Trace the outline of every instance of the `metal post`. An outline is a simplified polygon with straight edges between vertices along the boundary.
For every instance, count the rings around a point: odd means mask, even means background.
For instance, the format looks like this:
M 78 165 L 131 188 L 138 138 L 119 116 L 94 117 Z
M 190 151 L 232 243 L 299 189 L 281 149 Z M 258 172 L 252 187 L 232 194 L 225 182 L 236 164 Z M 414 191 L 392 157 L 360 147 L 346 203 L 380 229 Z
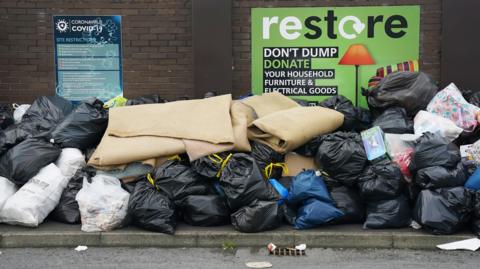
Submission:
M 355 106 L 358 107 L 358 75 L 359 65 L 355 65 L 355 74 L 356 72 L 355 81 Z

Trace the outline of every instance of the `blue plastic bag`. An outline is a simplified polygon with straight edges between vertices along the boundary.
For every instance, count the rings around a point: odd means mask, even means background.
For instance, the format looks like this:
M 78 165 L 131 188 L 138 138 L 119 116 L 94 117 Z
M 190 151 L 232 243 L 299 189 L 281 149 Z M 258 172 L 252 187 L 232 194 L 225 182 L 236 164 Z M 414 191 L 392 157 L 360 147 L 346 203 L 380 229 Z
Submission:
M 325 224 L 333 220 L 344 216 L 344 213 L 335 207 L 331 203 L 327 203 L 313 198 L 307 200 L 299 210 L 295 222 L 295 229 L 306 229 L 315 227 L 320 225 Z
M 480 190 L 480 168 L 477 168 L 473 174 L 469 177 L 464 186 L 468 189 L 478 191 L 476 190 Z
M 283 204 L 286 199 L 288 198 L 289 192 L 284 186 L 275 179 L 269 179 L 269 182 L 275 189 L 280 196 L 280 200 L 278 202 L 279 205 Z
M 287 202 L 290 204 L 299 204 L 310 198 L 314 198 L 328 203 L 333 203 L 325 183 L 321 176 L 317 175 L 315 170 L 307 170 L 300 173 L 296 176 L 293 179 L 289 189 L 289 193 Z

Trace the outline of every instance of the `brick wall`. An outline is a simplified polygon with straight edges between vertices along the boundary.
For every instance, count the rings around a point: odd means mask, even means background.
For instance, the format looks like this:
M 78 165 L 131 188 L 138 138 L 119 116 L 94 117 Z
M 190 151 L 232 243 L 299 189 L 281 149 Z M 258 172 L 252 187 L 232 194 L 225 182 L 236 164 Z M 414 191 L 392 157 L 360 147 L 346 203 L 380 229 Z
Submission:
M 251 8 L 260 7 L 281 7 L 296 6 L 300 7 L 319 6 L 358 6 L 381 5 L 421 5 L 420 48 L 421 68 L 435 79 L 439 81 L 440 73 L 440 54 L 441 32 L 441 0 L 269 0 L 233 0 L 232 28 L 233 34 L 233 58 L 234 62 L 233 85 L 233 92 L 237 94 L 244 93 L 251 88 L 250 68 L 251 64 L 250 58 L 251 54 L 250 30 L 250 12 Z
M 191 0 L 185 0 L 30 0 L 17 1 L 0 0 L 0 102 L 30 102 L 38 96 L 54 94 L 55 81 L 53 47 L 52 15 L 122 15 L 124 93 L 127 97 L 136 96 L 140 94 L 158 93 L 167 98 L 174 98 L 178 96 L 192 95 L 192 58 L 191 35 Z
M 127 98 L 141 94 L 156 93 L 170 99 L 186 95 L 193 96 L 191 28 L 191 0 L 0 0 L 0 102 L 31 102 L 36 96 L 53 94 L 55 83 L 52 26 L 52 15 L 122 15 L 124 91 Z M 336 6 L 421 4 L 421 50 L 422 68 L 436 79 L 439 79 L 440 67 L 441 0 L 280 0 L 233 0 L 232 20 L 234 65 L 233 78 L 233 94 L 237 95 L 247 92 L 250 88 L 250 9 L 254 7 L 310 6 Z

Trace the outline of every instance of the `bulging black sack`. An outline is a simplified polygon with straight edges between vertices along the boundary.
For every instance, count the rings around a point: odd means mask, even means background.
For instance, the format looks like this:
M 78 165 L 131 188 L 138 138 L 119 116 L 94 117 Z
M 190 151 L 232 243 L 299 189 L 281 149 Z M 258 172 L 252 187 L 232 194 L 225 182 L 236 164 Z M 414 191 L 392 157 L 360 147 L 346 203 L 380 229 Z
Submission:
M 358 132 L 362 131 L 371 127 L 371 116 L 369 111 L 359 107 L 355 107 L 350 100 L 345 97 L 341 95 L 337 95 L 329 98 L 319 103 L 319 107 L 320 106 L 336 110 L 344 115 L 344 121 L 342 125 L 338 130 L 350 132 L 351 131 Z
M 39 138 L 30 138 L 22 142 L 10 149 L 3 155 L 0 158 L 0 175 L 8 179 L 18 185 L 23 185 L 40 171 L 40 169 L 51 163 L 56 161 L 61 153 L 61 149 L 54 145 Z
M 467 176 L 464 168 L 462 162 L 459 162 L 456 167 L 452 168 L 448 168 L 440 166 L 435 166 L 423 168 L 417 171 L 414 179 L 416 184 L 423 189 L 433 189 L 449 187 L 454 187 L 463 186 L 467 180 Z
M 361 198 L 356 189 L 345 186 L 338 186 L 332 188 L 330 192 L 331 197 L 334 202 L 336 207 L 344 213 L 344 216 L 339 218 L 332 222 L 336 224 L 353 223 L 363 223 L 365 219 L 365 206 Z
M 291 226 L 293 226 L 295 225 L 297 216 L 298 208 L 284 203 L 285 204 L 280 205 L 280 209 L 283 215 L 283 219 L 285 223 Z
M 68 115 L 72 112 L 73 106 L 70 101 L 58 96 L 43 96 L 36 99 L 22 117 L 22 121 L 19 125 L 19 128 L 21 128 L 32 136 L 40 134 L 45 134 L 58 124 Z
M 284 155 L 276 152 L 268 146 L 262 143 L 256 142 L 252 142 L 252 150 L 251 155 L 255 160 L 265 179 L 273 178 L 278 180 L 282 175 L 282 166 L 277 165 L 284 162 Z M 271 168 L 266 168 L 270 165 Z
M 183 218 L 186 223 L 195 226 L 215 226 L 229 224 L 230 222 L 230 216 L 231 212 L 226 203 L 225 199 L 218 195 L 189 195 L 191 196 L 184 197 L 180 203 L 180 208 L 183 214 Z
M 160 192 L 164 193 L 168 198 L 175 202 L 189 195 L 202 195 L 213 194 L 215 193 L 212 185 L 207 178 L 204 177 L 194 171 L 188 166 L 178 161 L 173 160 L 169 160 L 164 163 L 155 169 L 152 173 L 156 185 Z
M 222 163 L 228 161 L 229 153 L 223 152 L 225 153 L 212 154 L 195 160 L 190 163 L 192 169 L 197 173 L 205 177 L 210 178 L 214 178 L 218 176 L 222 166 Z
M 174 207 L 170 200 L 166 196 L 155 190 L 155 188 L 148 182 L 143 180 L 136 183 L 134 190 L 129 199 L 128 210 L 128 214 L 131 218 L 136 226 L 152 231 L 170 234 L 174 234 L 176 224 Z
M 385 134 L 386 133 L 402 134 L 409 133 L 413 133 L 413 121 L 408 117 L 405 109 L 400 107 L 393 107 L 387 109 L 381 114 L 377 117 L 373 123 L 373 126 L 379 126 Z
M 356 133 L 336 132 L 335 133 L 322 136 L 322 141 L 315 157 L 315 163 L 329 174 L 334 179 L 345 185 L 352 187 L 356 186 L 357 180 L 364 169 L 367 162 L 366 153 L 360 135 Z
M 54 220 L 65 223 L 72 224 L 80 223 L 80 214 L 78 202 L 76 200 L 76 196 L 83 186 L 83 181 L 85 177 L 89 181 L 97 172 L 93 169 L 89 167 L 77 171 L 73 177 L 70 180 L 67 186 L 63 192 L 60 198 L 59 203 L 50 215 Z
M 6 128 L 14 123 L 13 116 L 13 112 L 11 107 L 7 105 L 0 105 L 0 129 L 4 129 Z
M 453 234 L 464 226 L 470 218 L 473 207 L 473 200 L 470 192 L 463 187 L 456 187 L 452 188 L 444 188 L 433 190 L 423 190 L 419 195 L 416 202 L 413 213 L 415 221 L 422 225 L 427 230 L 434 234 Z
M 382 79 L 378 85 L 367 91 L 363 91 L 363 95 L 365 95 L 370 109 L 374 115 L 380 115 L 386 108 L 395 106 L 405 108 L 408 116 L 412 117 L 416 115 L 418 111 L 426 108 L 428 104 L 438 91 L 438 87 L 433 82 L 425 73 L 419 72 L 394 72 Z
M 472 223 L 472 230 L 476 236 L 480 236 L 480 191 L 477 191 L 473 193 L 474 199 L 474 203 Z
M 73 106 L 71 102 L 61 97 L 57 96 L 43 96 L 36 99 L 25 113 L 22 118 L 22 122 L 45 121 L 45 123 L 40 126 L 45 127 L 44 131 L 48 131 L 62 120 L 69 114 L 73 111 Z M 45 125 L 48 124 L 48 126 Z
M 4 130 L 0 131 L 0 155 L 1 155 L 9 149 L 14 146 L 26 139 L 32 136 L 32 133 L 27 130 L 25 130 L 18 125 L 11 125 Z
M 271 185 L 265 181 L 253 157 L 243 153 L 237 153 L 232 156 L 224 169 L 220 178 L 220 184 L 226 196 L 229 207 L 234 211 L 241 207 L 249 205 L 256 200 L 269 201 L 274 201 L 278 199 L 277 194 L 272 189 Z
M 48 132 L 65 118 L 73 109 L 73 105 L 67 100 L 58 96 L 43 96 L 36 99 L 22 117 L 22 122 L 18 124 L 9 126 L 0 136 L 0 155 L 10 148 L 28 138 L 40 136 L 45 136 Z
M 103 108 L 103 102 L 97 99 L 92 99 L 79 105 L 60 123 L 54 128 L 50 135 L 51 141 L 63 147 L 71 147 L 83 150 L 97 145 L 100 141 L 106 129 L 108 122 L 108 110 Z
M 282 211 L 280 207 L 276 201 L 257 201 L 251 205 L 243 207 L 231 215 L 231 220 L 232 224 L 237 231 L 248 233 L 252 233 L 271 230 L 275 229 L 281 226 L 283 222 L 283 216 Z
M 360 194 L 365 200 L 374 201 L 393 199 L 401 194 L 404 189 L 405 183 L 400 168 L 389 160 L 385 159 L 371 165 L 366 168 L 358 180 L 358 185 Z
M 451 143 L 443 137 L 438 134 L 435 134 L 427 132 L 422 135 L 417 141 L 409 168 L 414 173 L 420 169 L 427 167 L 440 166 L 451 168 L 456 167 L 460 159 L 460 155 L 459 148 L 455 144 Z
M 406 196 L 401 195 L 393 199 L 377 201 L 372 201 L 367 203 L 367 216 L 366 220 L 364 224 L 364 228 L 378 229 L 389 228 L 397 228 L 406 227 L 410 225 L 411 221 L 411 212 L 408 200 Z

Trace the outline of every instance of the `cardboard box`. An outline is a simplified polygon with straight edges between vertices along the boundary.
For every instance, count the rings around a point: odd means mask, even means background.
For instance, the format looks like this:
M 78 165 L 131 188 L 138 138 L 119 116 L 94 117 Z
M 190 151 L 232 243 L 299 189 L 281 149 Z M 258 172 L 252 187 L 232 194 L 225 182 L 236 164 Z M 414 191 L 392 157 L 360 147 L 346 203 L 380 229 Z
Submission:
M 285 158 L 285 162 L 288 168 L 288 174 L 284 174 L 281 176 L 295 176 L 301 172 L 305 169 L 306 170 L 311 169 L 318 170 L 318 168 L 315 164 L 313 158 L 310 158 L 302 156 L 293 152 L 291 152 L 286 154 Z

